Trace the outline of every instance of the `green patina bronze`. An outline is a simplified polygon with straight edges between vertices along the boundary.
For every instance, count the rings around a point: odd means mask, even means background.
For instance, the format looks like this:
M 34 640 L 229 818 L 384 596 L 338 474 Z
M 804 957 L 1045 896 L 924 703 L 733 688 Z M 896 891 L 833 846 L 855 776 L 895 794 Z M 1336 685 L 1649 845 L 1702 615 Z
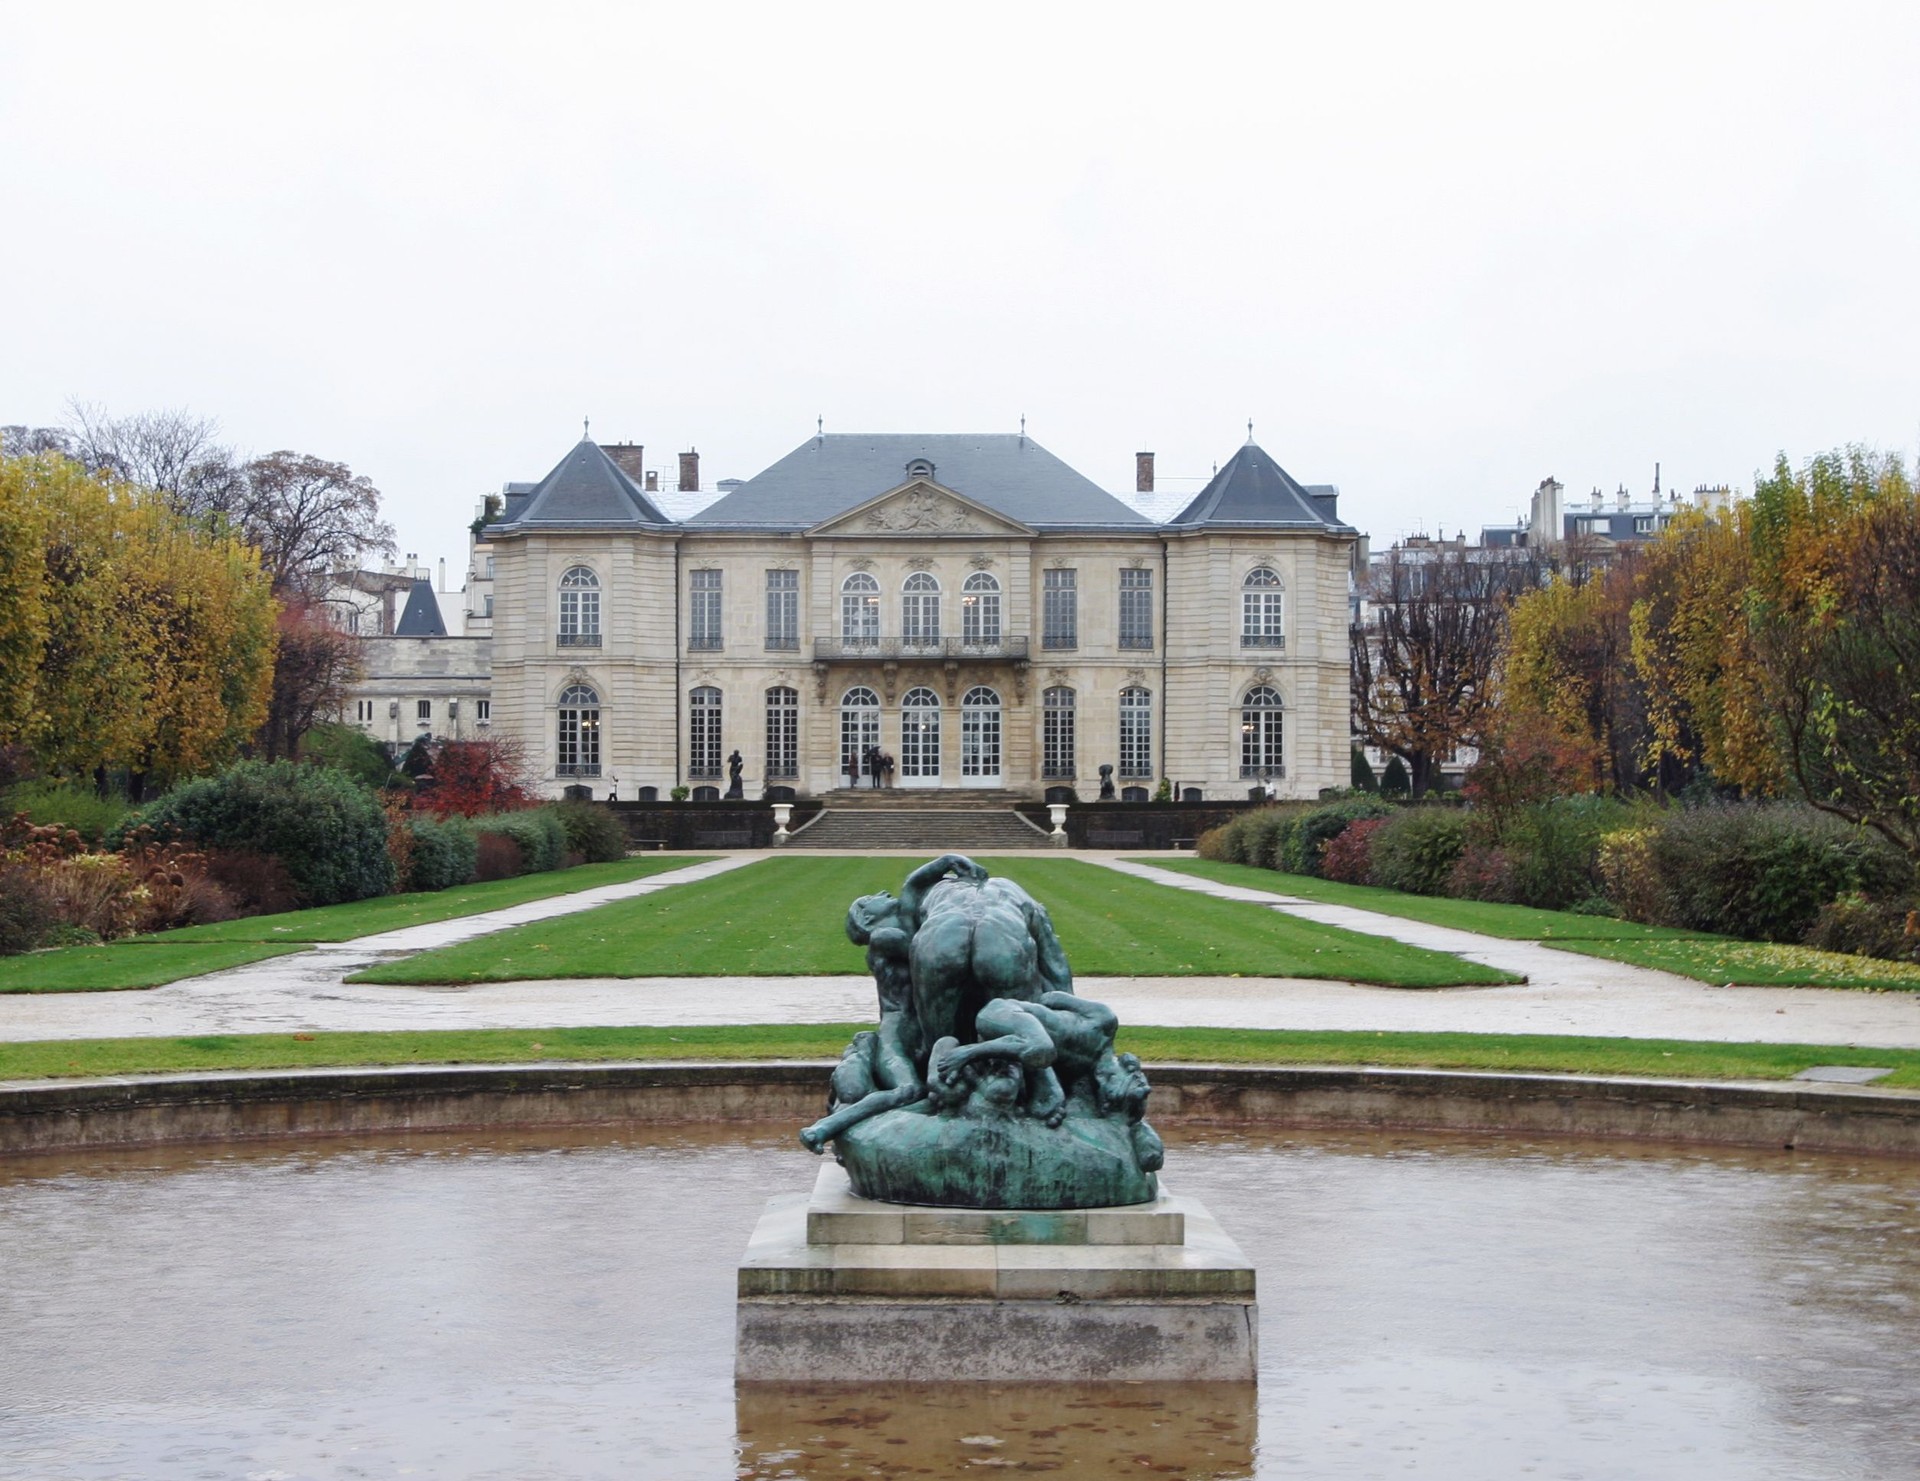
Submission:
M 994 878 L 975 861 L 951 853 L 914 870 L 899 893 L 861 897 L 848 910 L 847 933 L 865 952 L 879 993 L 879 1026 L 856 1035 L 832 1077 L 828 1114 L 800 1134 L 816 1153 L 832 1144 L 859 1195 L 891 1202 L 983 1208 L 1042 1209 L 1102 1207 L 1151 1201 L 1164 1148 L 1143 1118 L 1149 1087 L 1136 1057 L 1113 1052 L 1117 1020 L 1109 1008 L 1073 995 L 1071 970 L 1044 908 L 1011 880 Z

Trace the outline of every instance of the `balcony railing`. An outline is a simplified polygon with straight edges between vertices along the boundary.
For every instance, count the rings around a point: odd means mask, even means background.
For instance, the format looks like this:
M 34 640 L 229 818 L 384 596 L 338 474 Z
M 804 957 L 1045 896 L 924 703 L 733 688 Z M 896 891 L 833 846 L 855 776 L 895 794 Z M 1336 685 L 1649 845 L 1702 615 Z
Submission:
M 601 647 L 601 634 L 597 632 L 587 633 L 576 633 L 562 632 L 557 635 L 557 645 L 563 647 Z
M 596 777 L 601 775 L 601 765 L 597 762 L 585 763 L 560 763 L 556 765 L 555 772 L 556 776 L 578 777 Z
M 1029 639 L 1024 636 L 1007 636 L 991 642 L 949 638 L 929 640 L 885 638 L 867 640 L 822 638 L 814 639 L 813 656 L 815 662 L 928 660 L 1025 661 L 1029 655 Z

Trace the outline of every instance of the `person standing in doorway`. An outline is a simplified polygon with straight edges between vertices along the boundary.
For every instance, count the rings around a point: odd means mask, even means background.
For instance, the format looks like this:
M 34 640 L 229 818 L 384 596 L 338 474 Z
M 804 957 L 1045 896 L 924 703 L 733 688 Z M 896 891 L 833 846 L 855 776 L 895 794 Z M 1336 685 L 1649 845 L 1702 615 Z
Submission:
M 891 753 L 883 751 L 880 757 L 883 785 L 888 788 L 892 787 L 895 761 Z

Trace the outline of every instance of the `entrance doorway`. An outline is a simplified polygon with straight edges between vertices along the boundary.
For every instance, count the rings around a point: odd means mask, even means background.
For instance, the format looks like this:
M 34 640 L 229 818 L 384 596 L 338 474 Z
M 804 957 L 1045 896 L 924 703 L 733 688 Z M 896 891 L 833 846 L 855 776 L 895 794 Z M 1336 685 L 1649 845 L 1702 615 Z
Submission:
M 870 749 L 879 745 L 880 727 L 880 704 L 878 696 L 870 688 L 856 687 L 845 692 L 841 704 L 839 786 L 865 784 L 865 759 Z
M 922 687 L 908 691 L 902 702 L 902 738 L 899 773 L 902 784 L 912 786 L 939 786 L 941 777 L 941 714 L 939 698 L 933 690 Z
M 998 692 L 988 686 L 975 686 L 963 697 L 961 723 L 961 786 L 996 787 L 1000 784 L 1002 768 L 1002 707 Z

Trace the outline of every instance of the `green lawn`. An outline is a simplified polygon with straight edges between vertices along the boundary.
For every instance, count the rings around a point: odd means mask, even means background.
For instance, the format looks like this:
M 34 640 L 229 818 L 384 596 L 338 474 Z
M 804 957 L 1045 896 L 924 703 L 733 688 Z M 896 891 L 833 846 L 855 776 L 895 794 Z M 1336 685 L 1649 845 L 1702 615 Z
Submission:
M 1642 940 L 1694 938 L 1696 933 L 1606 918 L 1513 905 L 1430 897 L 1277 872 L 1257 867 L 1200 860 L 1137 857 L 1129 861 L 1225 883 L 1323 903 L 1345 906 L 1506 939 L 1551 942 L 1566 940 Z
M 548 1061 L 834 1059 L 860 1024 L 287 1034 L 48 1041 L 0 1044 L 0 1080 L 220 1070 Z M 1552 1036 L 1133 1028 L 1122 1030 L 1121 1045 L 1153 1064 L 1177 1063 L 1361 1065 L 1717 1079 L 1783 1080 L 1815 1064 L 1890 1066 L 1896 1073 L 1875 1085 L 1920 1090 L 1920 1051 L 1801 1045 L 1739 1044 Z
M 253 942 L 206 942 L 184 943 L 136 941 L 100 946 L 69 947 L 0 958 L 0 994 L 94 991 L 147 988 L 305 949 L 300 945 Z
M 358 902 L 186 928 L 148 939 L 169 941 L 223 941 L 337 942 L 420 924 L 431 923 L 637 879 L 707 861 L 711 856 L 656 854 L 457 887 L 441 891 L 386 896 Z
M 901 885 L 908 862 L 894 859 L 794 857 L 769 860 L 698 883 L 373 967 L 350 981 L 397 984 L 428 984 L 580 977 L 862 974 L 865 956 L 844 937 L 845 908 L 856 896 Z M 1227 975 L 1312 977 L 1410 987 L 1508 983 L 1517 978 L 1450 955 L 1298 920 L 1256 906 L 1179 892 L 1078 861 L 1026 858 L 984 860 L 991 870 L 1017 880 L 1047 906 L 1077 975 Z
M 1559 949 L 1666 971 L 1716 985 L 1794 986 L 1905 991 L 1920 991 L 1920 965 L 1820 951 L 1805 947 L 1714 938 L 1554 942 Z

